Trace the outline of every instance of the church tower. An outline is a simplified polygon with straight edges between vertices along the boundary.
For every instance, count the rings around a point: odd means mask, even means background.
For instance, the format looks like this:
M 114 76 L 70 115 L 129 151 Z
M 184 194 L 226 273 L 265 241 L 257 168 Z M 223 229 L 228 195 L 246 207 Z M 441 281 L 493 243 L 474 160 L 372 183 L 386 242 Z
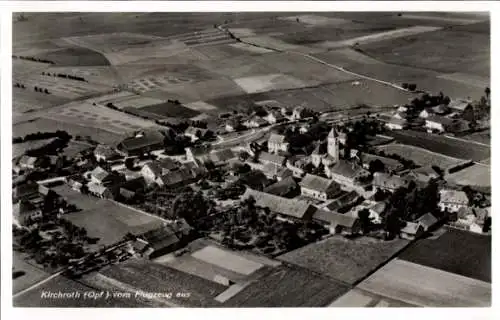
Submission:
M 334 162 L 338 162 L 339 158 L 339 135 L 335 128 L 332 128 L 332 129 L 328 135 L 327 140 L 327 151 L 328 155 L 334 159 Z

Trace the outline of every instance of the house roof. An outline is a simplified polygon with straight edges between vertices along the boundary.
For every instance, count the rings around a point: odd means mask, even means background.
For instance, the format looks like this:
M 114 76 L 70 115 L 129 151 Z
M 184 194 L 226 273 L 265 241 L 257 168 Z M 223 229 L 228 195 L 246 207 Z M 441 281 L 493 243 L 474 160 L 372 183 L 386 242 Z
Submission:
M 108 145 L 100 144 L 94 149 L 94 155 L 109 158 L 115 156 L 119 155 L 118 154 L 112 147 Z
M 335 186 L 338 187 L 337 183 L 332 180 L 318 176 L 310 174 L 306 174 L 306 175 L 299 184 L 300 184 L 301 187 L 313 190 L 320 192 L 325 192 L 329 190 L 330 188 Z
M 366 153 L 362 153 L 361 156 L 361 161 L 364 163 L 369 163 L 372 161 L 379 160 L 383 163 L 385 167 L 389 168 L 391 170 L 398 170 L 404 168 L 403 164 L 400 162 L 394 159 L 389 158 L 375 155 Z
M 431 109 L 437 114 L 444 114 L 449 112 L 450 110 L 451 109 L 447 106 L 443 104 L 436 106 Z
M 385 202 L 377 202 L 377 203 L 373 205 L 370 209 L 371 210 L 377 213 L 377 214 L 381 214 L 386 208 L 386 206 L 387 206 Z
M 232 159 L 236 158 L 236 156 L 234 152 L 230 149 L 221 149 L 223 150 L 219 150 L 211 152 L 208 156 L 208 157 L 212 162 L 217 163 L 226 162 Z
M 127 199 L 133 198 L 136 194 L 135 192 L 122 187 L 121 187 L 119 191 L 120 195 Z
M 306 213 L 314 207 L 309 203 L 301 200 L 289 199 L 270 194 L 263 192 L 261 192 L 247 188 L 247 189 L 241 199 L 245 199 L 251 196 L 256 200 L 256 205 L 262 207 L 268 207 L 272 211 L 283 215 L 290 216 L 296 218 L 303 218 Z
M 441 124 L 446 126 L 451 125 L 454 123 L 454 120 L 446 117 L 434 115 L 430 115 L 429 117 L 424 120 L 427 122 L 432 122 Z
M 150 146 L 156 145 L 163 144 L 164 138 L 163 133 L 162 135 L 159 131 L 152 130 L 146 131 L 141 134 L 137 136 L 124 139 L 120 144 L 123 150 L 130 151 L 139 149 Z
M 334 211 L 346 206 L 351 203 L 355 201 L 359 196 L 357 192 L 355 191 L 351 191 L 337 198 L 331 202 L 326 206 L 329 210 Z
M 259 161 L 264 161 L 273 163 L 278 165 L 282 165 L 285 161 L 287 159 L 283 156 L 278 155 L 269 153 L 267 152 L 261 152 L 259 155 Z
M 278 170 L 280 167 L 274 163 L 270 162 L 268 163 L 267 163 L 263 166 L 261 171 L 268 176 L 272 176 L 277 175 Z
M 91 176 L 95 178 L 96 180 L 101 181 L 102 181 L 110 175 L 108 172 L 99 166 L 92 170 L 91 172 Z
M 353 179 L 359 176 L 364 175 L 368 175 L 369 173 L 368 171 L 362 168 L 354 163 L 351 163 L 341 159 L 337 163 L 330 167 L 329 168 L 331 173 L 338 175 L 343 176 L 347 178 Z
M 396 125 L 400 125 L 403 126 L 407 124 L 407 120 L 405 119 L 400 119 L 396 117 L 391 117 L 388 122 L 388 123 Z
M 169 172 L 166 174 L 159 177 L 163 184 L 169 186 L 169 185 L 173 185 L 189 180 L 193 178 L 193 176 L 190 170 L 183 168 L 185 169 L 181 169 Z
M 423 227 L 425 231 L 436 224 L 438 221 L 436 217 L 430 213 L 427 213 L 425 214 L 419 218 L 418 218 L 416 222 L 420 224 Z
M 298 186 L 293 177 L 290 176 L 286 178 L 273 184 L 267 187 L 263 190 L 266 194 L 267 193 L 279 196 L 285 196 L 290 192 L 298 187 Z
M 400 187 L 405 187 L 409 184 L 409 180 L 402 178 L 398 176 L 388 174 L 379 172 L 375 172 L 373 176 L 373 185 L 376 186 L 389 189 L 396 189 Z
M 353 226 L 359 218 L 349 215 L 342 214 L 335 211 L 330 211 L 322 209 L 318 209 L 314 214 L 313 219 L 328 223 L 335 226 L 349 227 L 349 228 Z
M 206 145 L 201 145 L 203 146 L 193 147 L 189 147 L 185 149 L 187 153 L 188 149 L 194 156 L 197 156 L 205 154 L 210 152 L 211 151 L 211 147 Z
M 458 99 L 450 102 L 448 106 L 449 107 L 457 110 L 464 111 L 467 106 L 471 103 L 471 101 L 463 99 Z
M 27 156 L 28 155 L 23 155 L 19 160 L 19 165 L 24 166 L 34 166 L 37 160 L 37 157 Z
M 401 229 L 401 232 L 404 233 L 412 235 L 416 235 L 420 227 L 421 228 L 423 227 L 418 224 L 419 223 L 410 222 L 406 222 L 406 226 Z
M 202 136 L 209 130 L 205 129 L 191 126 L 185 130 L 184 134 L 188 135 L 197 135 L 198 132 L 200 132 L 201 136 Z
M 278 134 L 274 133 L 271 133 L 270 138 L 269 136 L 268 142 L 271 143 L 279 144 L 286 143 L 286 137 L 283 135 Z
M 99 184 L 91 182 L 87 184 L 88 189 L 90 192 L 102 195 L 103 194 L 108 190 L 108 188 Z
M 448 189 L 442 189 L 444 190 L 440 190 L 440 202 L 445 203 L 449 203 L 467 205 L 469 201 L 467 194 L 463 191 L 454 190 Z

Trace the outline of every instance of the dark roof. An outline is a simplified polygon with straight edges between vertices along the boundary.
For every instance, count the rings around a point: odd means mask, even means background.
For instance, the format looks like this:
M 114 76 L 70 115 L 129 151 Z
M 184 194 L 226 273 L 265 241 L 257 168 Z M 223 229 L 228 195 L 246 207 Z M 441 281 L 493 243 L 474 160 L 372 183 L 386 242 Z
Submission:
M 119 191 L 120 195 L 127 199 L 130 199 L 132 198 L 137 194 L 133 191 L 129 190 L 122 187 L 121 187 Z
M 142 189 L 146 186 L 146 183 L 143 177 L 139 177 L 139 178 L 134 179 L 124 182 L 120 187 L 129 191 L 133 191 L 135 192 Z
M 183 169 L 173 171 L 169 172 L 166 174 L 159 177 L 163 183 L 164 184 L 168 186 L 173 185 L 186 181 L 190 180 L 194 177 L 190 171 L 191 170 Z
M 290 193 L 291 191 L 296 189 L 298 186 L 294 179 L 290 176 L 265 188 L 263 191 L 267 193 L 283 197 Z
M 332 225 L 352 228 L 358 219 L 358 218 L 352 216 L 339 213 L 335 211 L 330 211 L 322 209 L 318 209 L 314 214 L 313 219 L 328 223 Z
M 313 190 L 321 192 L 325 192 L 329 190 L 332 186 L 337 186 L 337 183 L 332 180 L 318 176 L 310 174 L 306 174 L 306 175 L 299 184 L 302 187 Z
M 262 161 L 271 162 L 275 164 L 281 165 L 285 162 L 286 158 L 283 156 L 278 155 L 269 153 L 267 152 L 261 152 L 259 155 L 259 161 Z
M 122 149 L 126 151 L 131 151 L 139 149 L 150 146 L 154 146 L 158 145 L 163 144 L 164 138 L 163 134 L 158 131 L 152 131 L 146 131 L 141 135 L 134 137 L 124 139 L 120 144 Z
M 429 117 L 424 120 L 429 121 L 439 123 L 446 126 L 452 125 L 455 121 L 452 119 L 445 117 L 434 115 L 430 115 Z
M 303 201 L 293 199 L 289 199 L 270 194 L 263 192 L 261 192 L 247 188 L 246 192 L 244 194 L 240 199 L 245 199 L 251 196 L 256 200 L 256 205 L 262 207 L 268 207 L 272 211 L 283 215 L 290 216 L 296 218 L 303 218 L 306 213 L 310 210 L 316 209 L 310 203 Z
M 330 167 L 330 171 L 335 174 L 343 176 L 352 179 L 363 174 L 368 174 L 369 172 L 357 165 L 353 163 L 350 163 L 344 160 L 339 160 L 337 163 Z
M 329 210 L 334 211 L 344 207 L 357 200 L 359 196 L 357 192 L 356 191 L 352 191 L 348 193 L 339 197 L 328 204 L 327 207 Z
M 436 217 L 430 213 L 427 213 L 425 214 L 419 218 L 418 218 L 416 222 L 417 222 L 426 230 L 431 227 L 435 225 L 438 221 Z
M 98 181 L 102 181 L 110 175 L 110 173 L 109 173 L 105 170 L 99 166 L 98 166 L 91 172 L 91 176 L 98 180 Z
M 409 180 L 402 178 L 398 176 L 388 174 L 379 172 L 375 172 L 373 176 L 373 185 L 379 187 L 390 189 L 396 189 L 400 187 L 407 187 L 409 183 Z
M 234 152 L 230 149 L 222 149 L 224 150 L 219 150 L 212 152 L 208 155 L 208 157 L 213 163 L 217 163 L 226 162 L 232 159 L 236 158 L 236 156 Z
M 97 155 L 103 156 L 107 158 L 108 158 L 119 155 L 117 153 L 111 146 L 107 145 L 99 144 L 94 150 L 94 154 Z

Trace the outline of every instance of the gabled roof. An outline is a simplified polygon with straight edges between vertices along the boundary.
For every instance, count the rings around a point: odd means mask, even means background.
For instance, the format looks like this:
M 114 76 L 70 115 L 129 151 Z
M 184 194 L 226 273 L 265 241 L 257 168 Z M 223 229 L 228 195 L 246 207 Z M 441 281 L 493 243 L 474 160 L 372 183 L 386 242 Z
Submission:
M 450 110 L 451 109 L 447 106 L 443 104 L 436 106 L 431 109 L 437 114 L 444 114 L 449 112 Z
M 191 170 L 184 169 L 181 169 L 173 171 L 167 173 L 167 174 L 161 176 L 157 179 L 160 179 L 164 185 L 168 186 L 177 184 L 186 181 L 190 180 L 194 177 L 190 171 Z
M 419 218 L 418 218 L 416 222 L 422 226 L 424 230 L 425 231 L 426 231 L 431 227 L 435 225 L 438 221 L 436 217 L 430 213 L 427 213 L 425 214 Z
M 458 99 L 450 102 L 448 106 L 449 107 L 457 110 L 464 111 L 465 109 L 472 101 L 463 99 Z
M 107 178 L 110 174 L 105 170 L 99 166 L 92 170 L 91 172 L 91 176 L 95 178 L 96 180 L 101 181 L 102 181 Z
M 454 122 L 454 120 L 446 117 L 434 115 L 430 115 L 429 117 L 425 119 L 426 122 L 430 122 L 439 123 L 445 126 L 448 126 L 453 124 Z
M 375 172 L 373 176 L 373 185 L 376 186 L 380 187 L 394 190 L 401 187 L 407 187 L 409 183 L 409 180 L 397 176 L 379 172 Z
M 350 192 L 337 198 L 331 202 L 326 206 L 329 210 L 334 211 L 346 206 L 358 199 L 359 195 L 356 191 L 352 191 Z
M 259 155 L 259 161 L 264 161 L 273 163 L 278 165 L 282 165 L 285 161 L 287 159 L 283 156 L 278 155 L 269 153 L 267 152 L 261 152 Z
M 368 171 L 362 168 L 354 163 L 350 163 L 346 161 L 341 159 L 337 163 L 330 167 L 329 168 L 331 173 L 338 175 L 343 176 L 347 178 L 353 179 L 359 176 L 364 175 L 368 175 L 369 173 Z
M 353 227 L 356 222 L 358 218 L 353 216 L 339 213 L 335 211 L 331 211 L 319 209 L 314 213 L 313 219 L 328 223 L 331 225 L 336 226 L 349 227 L 349 228 Z
M 20 166 L 34 166 L 37 160 L 37 157 L 27 156 L 28 155 L 23 155 L 19 160 L 19 162 L 18 162 Z
M 467 194 L 463 191 L 454 190 L 448 189 L 442 189 L 444 190 L 440 190 L 440 202 L 445 203 L 449 203 L 467 205 L 469 201 Z
M 396 125 L 405 126 L 407 124 L 407 120 L 405 119 L 400 119 L 396 117 L 391 117 L 388 122 L 388 123 Z
M 411 235 L 415 235 L 417 234 L 419 229 L 422 228 L 423 228 L 420 224 L 412 222 L 406 222 L 406 226 L 400 230 L 402 231 L 400 232 L 405 233 Z
M 139 149 L 150 146 L 155 145 L 163 144 L 164 138 L 163 134 L 158 131 L 150 130 L 152 131 L 146 131 L 141 135 L 124 139 L 120 144 L 123 150 L 130 151 Z
M 271 133 L 270 138 L 269 136 L 268 142 L 271 143 L 279 144 L 286 143 L 286 137 L 283 135 L 278 134 L 274 133 Z
M 313 190 L 320 192 L 327 192 L 330 188 L 334 187 L 338 188 L 338 184 L 332 180 L 318 176 L 310 174 L 306 174 L 306 175 L 299 184 L 300 184 L 301 187 Z
M 398 170 L 404 168 L 403 164 L 397 160 L 389 158 L 371 154 L 366 153 L 362 153 L 361 156 L 361 161 L 364 163 L 369 163 L 372 161 L 379 160 L 383 163 L 385 167 L 389 168 L 391 170 Z
M 294 179 L 290 176 L 265 188 L 263 191 L 267 193 L 283 197 L 285 196 L 293 190 L 295 190 L 298 186 Z
M 100 144 L 95 148 L 93 153 L 97 156 L 99 156 L 109 158 L 115 156 L 119 155 L 118 154 L 112 147 L 108 145 Z
M 247 189 L 241 199 L 245 199 L 251 196 L 256 200 L 256 205 L 262 207 L 268 207 L 272 211 L 283 215 L 290 216 L 294 218 L 303 218 L 308 210 L 313 210 L 316 208 L 307 202 L 293 199 L 289 199 L 270 194 L 263 192 L 261 192 L 247 188 Z
M 380 215 L 385 210 L 387 205 L 386 204 L 385 202 L 377 202 L 376 204 L 371 207 L 370 208 L 371 211 L 375 212 Z
M 91 182 L 87 184 L 88 190 L 93 193 L 100 194 L 98 195 L 103 195 L 107 190 L 108 192 L 108 188 L 99 184 Z
M 236 158 L 236 156 L 234 152 L 230 149 L 221 149 L 223 150 L 219 150 L 211 152 L 208 156 L 208 157 L 213 163 L 217 163 L 226 162 L 232 159 Z

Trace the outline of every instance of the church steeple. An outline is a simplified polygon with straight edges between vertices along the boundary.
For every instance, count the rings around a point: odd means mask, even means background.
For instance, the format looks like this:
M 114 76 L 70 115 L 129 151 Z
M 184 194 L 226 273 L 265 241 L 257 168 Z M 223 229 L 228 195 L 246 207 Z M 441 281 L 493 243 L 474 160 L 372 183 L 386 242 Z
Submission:
M 327 140 L 327 152 L 329 156 L 333 158 L 336 163 L 339 159 L 339 135 L 335 128 L 336 127 L 333 127 L 328 135 Z

